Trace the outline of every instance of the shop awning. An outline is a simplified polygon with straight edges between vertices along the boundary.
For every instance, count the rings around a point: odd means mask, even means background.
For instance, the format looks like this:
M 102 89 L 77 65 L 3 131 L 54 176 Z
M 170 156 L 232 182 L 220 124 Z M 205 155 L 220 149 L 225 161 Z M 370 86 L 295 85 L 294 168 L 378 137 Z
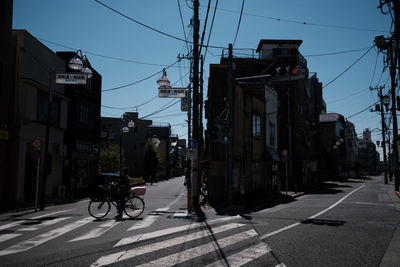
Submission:
M 281 161 L 277 153 L 274 149 L 267 147 L 268 159 L 269 157 L 272 161 L 279 162 Z

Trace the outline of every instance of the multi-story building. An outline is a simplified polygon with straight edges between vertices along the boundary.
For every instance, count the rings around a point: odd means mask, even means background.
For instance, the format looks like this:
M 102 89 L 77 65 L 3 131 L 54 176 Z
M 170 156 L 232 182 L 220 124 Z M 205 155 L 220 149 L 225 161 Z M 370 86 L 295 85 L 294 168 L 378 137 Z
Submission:
M 345 134 L 344 141 L 345 139 L 346 152 L 345 169 L 347 172 L 348 176 L 353 177 L 357 176 L 358 156 L 358 140 L 354 124 L 349 121 L 346 121 Z
M 12 76 L 11 72 L 12 68 L 12 20 L 13 0 L 2 0 L 0 3 L 0 34 L 1 38 L 0 47 L 0 202 L 4 204 L 0 206 L 7 205 L 7 200 L 6 196 L 8 195 L 7 181 L 11 174 L 8 167 L 10 163 L 9 153 L 11 148 L 10 143 L 10 121 L 9 121 L 11 113 L 9 111 L 12 106 L 11 101 L 14 91 L 12 85 Z
M 320 122 L 319 129 L 320 127 L 321 145 L 320 168 L 321 178 L 324 180 L 333 180 L 345 175 L 346 167 L 346 152 L 345 133 L 346 123 L 343 116 L 339 114 L 335 113 L 329 113 L 325 114 L 320 114 Z
M 363 131 L 363 138 L 359 139 L 358 142 L 358 161 L 360 164 L 360 174 L 365 175 L 374 175 L 376 172 L 377 165 L 376 156 L 376 145 L 372 142 L 371 137 L 371 132 L 368 128 Z
M 13 38 L 13 60 L 12 77 L 14 84 L 12 97 L 9 104 L 10 120 L 10 144 L 9 163 L 6 167 L 10 170 L 7 182 L 6 203 L 10 206 L 34 201 L 38 176 L 46 177 L 45 188 L 45 195 L 46 199 L 58 197 L 62 183 L 63 152 L 64 136 L 67 125 L 67 109 L 70 99 L 65 96 L 65 85 L 55 84 L 55 73 L 65 72 L 65 61 L 24 30 L 14 30 L 12 34 Z M 42 141 L 40 160 L 34 159 L 32 153 L 33 149 L 32 141 L 35 137 Z M 48 158 L 44 160 L 45 145 L 48 141 Z M 49 135 L 46 134 L 47 123 L 49 127 Z M 48 107 L 51 102 L 51 113 L 48 112 Z M 47 172 L 43 173 L 45 163 Z M 51 90 L 52 98 L 48 97 Z
M 67 129 L 65 130 L 64 143 L 63 180 L 64 190 L 66 193 L 66 197 L 71 199 L 87 195 L 89 187 L 98 171 L 98 162 L 99 156 L 101 117 L 100 113 L 101 105 L 101 91 L 102 77 L 90 64 L 86 58 L 85 65 L 92 70 L 92 76 L 87 81 L 85 85 L 65 85 L 65 94 L 70 100 L 68 104 L 68 114 Z M 77 72 L 70 69 L 67 64 L 71 59 L 78 55 L 74 52 L 57 52 L 57 55 L 63 59 L 66 64 L 66 73 Z
M 298 50 L 302 40 L 261 40 L 256 50 L 248 53 L 241 51 L 237 54 L 233 50 L 233 80 L 233 134 L 232 139 L 234 149 L 233 170 L 232 178 L 228 180 L 224 170 L 226 160 L 223 145 L 212 143 L 212 129 L 215 125 L 217 117 L 227 105 L 223 100 L 227 97 L 228 87 L 228 58 L 224 52 L 220 64 L 211 65 L 208 92 L 208 102 L 207 127 L 208 143 L 207 147 L 209 170 L 208 184 L 211 199 L 214 190 L 221 199 L 221 190 L 227 191 L 231 185 L 234 191 L 243 194 L 251 194 L 256 190 L 266 192 L 278 184 L 283 185 L 286 181 L 284 171 L 279 172 L 276 163 L 281 160 L 278 155 L 285 151 L 288 167 L 288 185 L 293 188 L 298 186 L 316 182 L 318 177 L 319 139 L 318 130 L 319 114 L 326 112 L 326 105 L 322 98 L 322 86 L 315 74 L 308 78 L 307 62 Z M 277 98 L 275 104 L 268 100 Z M 286 170 L 283 165 L 279 170 Z M 278 109 L 272 113 L 270 109 Z M 276 132 L 275 136 L 268 132 Z
M 144 176 L 144 156 L 145 146 L 148 139 L 148 127 L 152 124 L 152 120 L 145 120 L 139 119 L 137 112 L 126 112 L 119 118 L 101 117 L 101 135 L 102 143 L 107 142 L 112 142 L 119 145 L 122 144 L 122 156 L 124 164 L 128 169 L 128 174 L 133 177 L 137 177 Z M 122 133 L 122 127 L 127 126 L 130 121 L 134 121 L 134 127 L 129 129 L 127 133 Z M 119 172 L 119 169 L 114 171 Z

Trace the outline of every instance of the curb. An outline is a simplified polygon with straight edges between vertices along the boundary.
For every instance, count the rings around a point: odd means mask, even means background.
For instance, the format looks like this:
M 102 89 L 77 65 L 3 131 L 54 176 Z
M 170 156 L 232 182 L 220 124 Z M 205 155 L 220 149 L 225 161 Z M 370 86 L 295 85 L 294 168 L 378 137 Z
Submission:
M 400 191 L 395 191 L 395 193 L 400 199 Z

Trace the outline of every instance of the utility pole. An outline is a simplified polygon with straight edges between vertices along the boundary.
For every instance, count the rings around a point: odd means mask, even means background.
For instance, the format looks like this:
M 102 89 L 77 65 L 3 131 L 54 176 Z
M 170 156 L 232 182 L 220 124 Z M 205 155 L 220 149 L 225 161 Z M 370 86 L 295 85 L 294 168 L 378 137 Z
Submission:
M 391 80 L 391 86 L 392 104 L 393 134 L 393 138 L 394 166 L 395 190 L 399 192 L 399 178 L 398 155 L 398 146 L 399 142 L 398 137 L 398 130 L 396 108 L 396 72 L 397 68 L 398 52 L 399 47 L 398 43 L 400 39 L 400 29 L 399 4 L 399 0 L 394 0 L 394 9 L 395 17 L 394 15 L 395 29 L 394 38 L 395 47 L 393 47 L 393 41 L 391 45 L 390 59 L 391 69 L 390 67 Z
M 200 190 L 199 167 L 199 146 L 198 148 L 199 140 L 199 0 L 193 0 L 193 8 L 194 12 L 193 23 L 193 142 L 198 147 L 194 147 L 196 156 L 195 154 L 193 165 L 192 176 L 192 181 L 193 207 L 198 209 L 199 203 Z
M 233 149 L 233 135 L 232 131 L 233 127 L 233 102 L 234 95 L 233 72 L 233 48 L 232 44 L 229 44 L 228 72 L 228 86 L 227 93 L 228 111 L 228 115 L 227 120 L 230 126 L 229 129 L 230 133 L 228 134 L 231 136 L 231 140 L 228 141 L 227 145 L 226 154 L 227 152 L 226 159 L 226 168 L 227 184 L 228 202 L 232 201 L 232 194 L 233 182 L 232 171 L 233 163 L 232 165 Z
M 383 155 L 384 163 L 384 183 L 388 185 L 387 167 L 386 146 L 386 142 L 385 129 L 386 131 L 384 112 L 384 103 L 383 88 L 386 86 L 379 86 L 381 87 L 371 88 L 373 87 L 369 88 L 372 90 L 374 89 L 379 90 L 378 97 L 379 95 L 380 101 L 380 109 L 378 110 L 371 110 L 374 111 L 380 111 L 381 118 L 382 138 Z

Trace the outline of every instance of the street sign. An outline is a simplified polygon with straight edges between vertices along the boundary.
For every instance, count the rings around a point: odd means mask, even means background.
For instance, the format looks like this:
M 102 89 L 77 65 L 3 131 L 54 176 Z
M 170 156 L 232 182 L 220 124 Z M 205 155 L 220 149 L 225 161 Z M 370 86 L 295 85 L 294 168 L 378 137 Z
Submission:
M 57 73 L 56 76 L 56 84 L 81 84 L 85 85 L 86 84 L 87 76 L 86 74 L 76 73 Z
M 285 148 L 284 151 L 283 149 L 281 153 L 283 157 L 287 157 L 288 156 L 288 152 Z
M 30 154 L 32 158 L 36 160 L 40 158 L 41 157 L 41 153 L 40 149 L 33 149 Z
M 42 142 L 40 138 L 34 138 L 33 140 L 32 138 L 31 144 L 32 142 L 32 146 L 35 150 L 36 149 L 38 148 L 39 150 L 42 145 Z
M 172 88 L 166 89 L 164 88 L 160 89 L 159 87 L 158 92 L 158 96 L 161 98 L 183 98 L 186 96 L 186 92 L 187 88 Z

